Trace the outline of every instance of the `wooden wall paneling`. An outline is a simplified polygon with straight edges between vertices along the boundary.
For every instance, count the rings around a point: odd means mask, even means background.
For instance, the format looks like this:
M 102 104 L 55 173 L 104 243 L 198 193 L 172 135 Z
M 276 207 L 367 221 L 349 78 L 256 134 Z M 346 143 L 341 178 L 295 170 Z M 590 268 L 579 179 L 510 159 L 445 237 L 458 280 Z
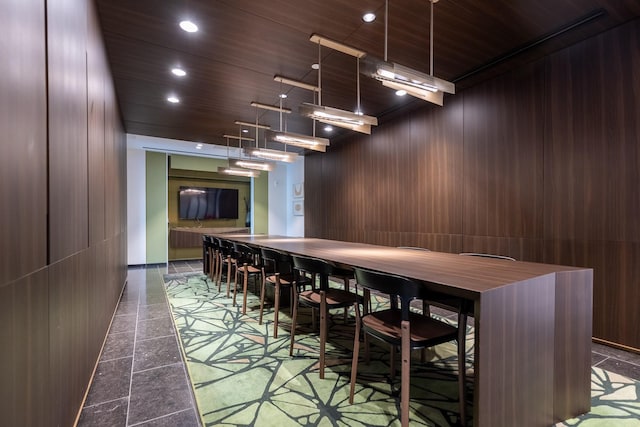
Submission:
M 93 9 L 93 3 L 90 3 L 88 12 L 87 69 L 88 140 L 89 216 L 89 245 L 93 245 L 105 239 L 105 188 L 106 184 L 105 167 L 105 85 L 107 65 L 97 19 Z M 115 177 L 109 176 L 110 185 Z
M 105 198 L 107 203 L 105 215 L 106 225 L 106 234 L 107 238 L 111 238 L 115 236 L 119 233 L 120 225 L 118 218 L 120 214 L 120 204 L 118 199 L 120 188 L 118 182 L 117 173 L 119 172 L 118 165 L 119 156 L 118 147 L 118 139 L 116 131 L 116 124 L 117 118 L 113 110 L 115 103 L 111 91 L 105 89 L 105 107 L 108 112 L 105 118 L 105 149 L 104 153 L 105 171 L 111 180 L 110 185 L 106 187 Z
M 12 426 L 39 426 L 50 425 L 49 380 L 48 374 L 49 368 L 48 286 L 46 269 L 41 269 L 36 272 L 0 288 L 0 348 L 4 349 L 0 353 L 0 411 L 3 425 Z
M 549 87 L 547 101 L 548 131 L 546 151 L 548 159 L 545 165 L 547 205 L 550 209 L 545 212 L 545 238 L 604 240 L 640 241 L 640 223 L 637 219 L 640 208 L 640 195 L 637 190 L 637 184 L 640 180 L 640 97 L 640 82 L 636 75 L 640 63 L 640 21 L 637 20 L 614 31 L 609 32 L 552 55 L 548 60 Z
M 411 139 L 418 149 L 411 160 L 414 165 L 413 173 L 417 180 L 416 190 L 419 194 L 419 215 L 417 229 L 420 233 L 456 235 L 462 235 L 462 223 L 463 119 L 463 95 L 447 98 L 447 104 L 443 107 L 427 107 L 413 117 L 411 125 Z
M 41 1 L 26 0 L 0 3 L 0 25 L 3 29 L 3 41 L 0 45 L 0 73 L 3 77 L 0 82 L 0 144 L 2 151 L 0 158 L 0 246 L 0 287 L 47 264 L 46 233 L 46 191 L 47 187 L 46 142 L 46 94 L 44 8 Z
M 89 355 L 89 284 L 95 283 L 90 277 L 89 270 L 91 263 L 88 256 L 90 251 L 84 251 L 49 266 L 49 303 L 50 373 L 51 394 L 49 398 L 52 408 L 52 425 L 69 426 L 73 424 L 89 383 L 93 368 L 98 354 Z
M 87 106 L 86 21 L 86 2 L 74 0 L 47 2 L 48 79 L 49 145 L 49 241 L 50 263 L 85 249 L 88 245 Z
M 525 238 L 518 237 L 514 238 L 508 237 L 478 236 L 464 236 L 464 252 L 471 252 L 484 253 L 509 256 L 521 261 L 541 262 L 544 258 L 544 243 L 541 239 Z
M 640 21 L 635 21 L 557 53 L 548 58 L 547 131 L 545 150 L 545 203 L 544 236 L 546 240 L 545 262 L 568 263 L 594 268 L 593 309 L 593 333 L 595 337 L 640 349 L 640 331 L 637 326 L 640 322 L 637 311 L 638 287 L 640 276 L 637 265 L 640 224 L 637 219 L 640 208 L 640 195 L 636 189 L 640 178 L 640 100 L 634 94 L 640 92 L 640 86 L 635 71 L 640 65 Z
M 322 172 L 325 154 L 319 153 L 305 155 L 304 160 L 305 167 L 304 170 L 305 178 L 304 182 L 305 188 L 305 195 L 304 199 L 305 203 L 305 237 L 322 237 L 325 220 L 324 215 L 325 212 L 322 207 L 325 199 L 323 192 L 324 185 Z
M 544 85 L 544 63 L 538 62 L 465 91 L 464 98 L 464 234 L 470 236 L 519 237 L 538 238 L 542 235 L 544 105 L 542 96 Z

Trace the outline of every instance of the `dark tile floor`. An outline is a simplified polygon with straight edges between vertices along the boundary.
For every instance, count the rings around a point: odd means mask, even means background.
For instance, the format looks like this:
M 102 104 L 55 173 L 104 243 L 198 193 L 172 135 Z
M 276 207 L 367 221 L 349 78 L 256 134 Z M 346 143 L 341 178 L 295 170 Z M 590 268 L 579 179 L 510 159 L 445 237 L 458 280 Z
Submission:
M 193 271 L 202 271 L 201 261 L 173 263 L 166 267 L 129 268 L 128 280 L 111 326 L 78 426 L 101 426 L 120 427 L 131 426 L 158 427 L 165 426 L 196 427 L 201 425 L 185 366 L 177 339 L 164 289 L 163 274 Z
M 128 281 L 118 307 L 92 384 L 78 423 L 80 427 L 93 426 L 127 427 L 131 426 L 158 427 L 178 426 L 183 427 L 200 426 L 200 421 L 177 338 L 163 287 L 163 274 L 196 271 L 202 271 L 201 261 L 171 262 L 168 267 L 129 268 Z M 592 364 L 599 367 L 640 381 L 640 355 L 593 343 L 592 349 Z M 438 314 L 448 315 L 444 312 Z

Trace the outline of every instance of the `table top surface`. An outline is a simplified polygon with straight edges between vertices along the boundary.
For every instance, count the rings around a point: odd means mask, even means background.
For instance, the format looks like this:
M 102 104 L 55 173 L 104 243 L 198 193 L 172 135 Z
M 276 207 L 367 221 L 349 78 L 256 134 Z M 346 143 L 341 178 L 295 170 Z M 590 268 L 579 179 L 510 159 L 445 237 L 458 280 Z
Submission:
M 470 299 L 477 299 L 484 293 L 512 284 L 533 279 L 541 276 L 563 272 L 583 271 L 590 269 L 557 265 L 495 259 L 430 251 L 424 251 L 358 243 L 312 238 L 289 237 L 265 235 L 222 234 L 214 236 L 252 245 L 270 248 L 294 254 L 319 258 L 348 266 L 365 268 L 402 276 L 428 283 L 434 289 Z

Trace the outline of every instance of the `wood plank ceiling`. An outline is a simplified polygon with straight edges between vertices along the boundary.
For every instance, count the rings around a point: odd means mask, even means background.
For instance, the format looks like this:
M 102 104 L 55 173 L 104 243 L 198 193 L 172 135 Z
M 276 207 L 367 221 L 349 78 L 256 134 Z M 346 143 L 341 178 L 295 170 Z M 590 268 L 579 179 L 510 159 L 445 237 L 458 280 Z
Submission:
M 250 101 L 278 105 L 280 92 L 288 93 L 282 105 L 294 111 L 284 117 L 284 126 L 288 131 L 312 134 L 312 120 L 298 114 L 298 104 L 313 101 L 313 92 L 275 82 L 272 77 L 277 74 L 314 84 L 318 82 L 317 71 L 311 69 L 311 64 L 318 61 L 318 46 L 308 40 L 311 34 L 316 33 L 358 48 L 377 58 L 383 58 L 385 41 L 385 0 L 164 0 L 97 0 L 102 29 L 127 133 L 226 145 L 223 134 L 239 134 L 238 120 L 265 123 L 277 130 L 281 127 L 279 113 L 251 108 Z M 474 0 L 441 0 L 434 5 L 434 76 L 455 82 L 459 91 L 477 82 L 640 16 L 640 3 L 636 0 L 496 0 L 489 2 Z M 390 0 L 388 18 L 388 60 L 429 73 L 429 0 Z M 353 111 L 357 104 L 356 58 L 322 47 L 322 104 Z M 360 74 L 361 106 L 365 114 L 377 116 L 381 122 L 421 106 L 425 103 L 409 96 L 401 97 L 372 79 Z M 192 19 L 201 29 L 195 33 L 186 33 L 177 26 L 182 19 Z M 318 125 L 317 134 L 336 141 L 351 131 L 335 129 L 331 135 Z M 179 79 L 169 72 L 173 66 L 180 66 L 189 74 Z M 365 23 L 360 17 L 370 10 L 378 15 L 374 23 Z M 175 94 L 182 101 L 178 104 L 167 103 L 168 94 Z

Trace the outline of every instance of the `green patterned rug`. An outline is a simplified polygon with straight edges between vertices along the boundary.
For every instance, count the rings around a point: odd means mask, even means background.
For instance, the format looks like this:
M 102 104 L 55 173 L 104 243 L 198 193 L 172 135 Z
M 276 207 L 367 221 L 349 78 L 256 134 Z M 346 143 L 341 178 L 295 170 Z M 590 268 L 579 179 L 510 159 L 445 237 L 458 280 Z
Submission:
M 342 312 L 338 311 L 331 316 L 327 347 L 327 367 L 324 380 L 319 379 L 317 368 L 318 333 L 311 329 L 310 316 L 301 310 L 293 358 L 289 356 L 290 328 L 288 308 L 281 311 L 278 338 L 273 339 L 272 320 L 272 307 L 265 307 L 265 321 L 258 325 L 259 299 L 249 291 L 247 314 L 243 316 L 224 291 L 220 293 L 204 275 L 192 274 L 165 275 L 166 290 L 180 337 L 203 425 L 212 426 L 386 426 L 399 425 L 399 401 L 390 392 L 388 377 L 378 373 L 389 372 L 389 357 L 387 349 L 372 344 L 370 365 L 360 361 L 354 405 L 348 403 L 351 352 L 354 326 L 352 316 L 345 325 Z M 412 363 L 411 388 L 411 426 L 450 426 L 458 420 L 458 405 L 455 343 L 446 343 L 429 352 L 428 364 Z M 597 368 L 592 368 L 592 412 L 557 426 L 640 426 L 640 383 Z M 470 328 L 467 343 L 467 367 L 472 370 L 473 336 Z M 470 380 L 467 386 L 470 400 L 472 395 Z M 414 358 L 419 363 L 419 351 Z M 383 304 L 384 300 L 373 302 Z

